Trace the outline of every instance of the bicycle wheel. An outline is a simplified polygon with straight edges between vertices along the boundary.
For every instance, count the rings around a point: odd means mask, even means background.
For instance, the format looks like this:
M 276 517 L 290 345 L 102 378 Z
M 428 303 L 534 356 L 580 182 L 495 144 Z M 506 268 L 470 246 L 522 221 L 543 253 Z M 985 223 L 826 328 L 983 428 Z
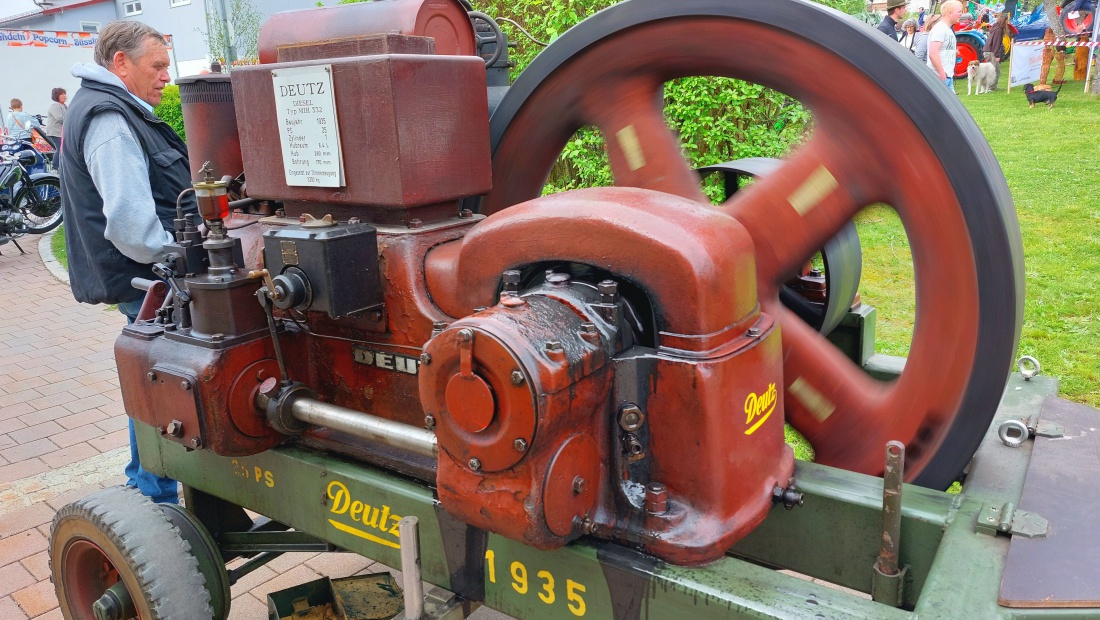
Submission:
M 28 233 L 41 234 L 54 229 L 61 223 L 62 217 L 60 185 L 59 179 L 55 177 L 44 177 L 32 181 L 19 190 L 15 198 L 14 203 L 24 216 Z

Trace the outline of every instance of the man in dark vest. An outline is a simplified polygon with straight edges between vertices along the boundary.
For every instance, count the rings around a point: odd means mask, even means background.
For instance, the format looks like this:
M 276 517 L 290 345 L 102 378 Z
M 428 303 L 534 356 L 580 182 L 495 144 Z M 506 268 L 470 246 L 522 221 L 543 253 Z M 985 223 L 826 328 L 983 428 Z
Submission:
M 151 264 L 164 259 L 164 245 L 173 241 L 172 231 L 177 195 L 191 184 L 186 146 L 172 128 L 154 114 L 153 108 L 161 101 L 163 87 L 170 81 L 168 53 L 164 37 L 154 29 L 137 21 L 116 21 L 103 28 L 95 47 L 94 62 L 75 65 L 72 74 L 82 80 L 66 115 L 65 146 L 61 155 L 62 201 L 71 290 L 78 302 L 115 304 L 131 323 L 136 317 L 145 294 L 130 285 L 133 277 L 152 278 Z M 177 502 L 177 481 L 153 475 L 140 467 L 132 420 L 130 424 L 131 462 L 126 468 L 128 483 L 158 502 Z M 186 213 L 198 211 L 191 195 L 184 203 Z
M 906 6 L 907 0 L 887 0 L 886 9 L 886 15 L 877 27 L 878 30 L 888 35 L 896 41 L 899 39 L 897 29 L 898 22 L 903 18 L 906 13 Z

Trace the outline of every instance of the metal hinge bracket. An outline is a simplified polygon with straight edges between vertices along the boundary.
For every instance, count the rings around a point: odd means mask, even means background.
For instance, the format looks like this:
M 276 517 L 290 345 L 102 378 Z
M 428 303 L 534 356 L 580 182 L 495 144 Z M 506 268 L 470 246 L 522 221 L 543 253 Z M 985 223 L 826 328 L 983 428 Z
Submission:
M 1002 533 L 1012 536 L 1019 536 L 1027 538 L 1045 538 L 1049 530 L 1049 524 L 1046 519 L 1036 514 L 1016 509 L 1014 503 L 1008 502 L 999 507 L 990 505 L 984 507 L 979 514 L 976 526 L 977 532 L 992 536 Z

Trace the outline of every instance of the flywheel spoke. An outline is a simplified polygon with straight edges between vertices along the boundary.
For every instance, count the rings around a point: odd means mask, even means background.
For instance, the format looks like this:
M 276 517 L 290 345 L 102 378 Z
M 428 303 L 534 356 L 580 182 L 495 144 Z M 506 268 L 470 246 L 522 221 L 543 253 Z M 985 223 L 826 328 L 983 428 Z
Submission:
M 663 82 L 652 79 L 636 78 L 616 81 L 591 90 L 584 98 L 585 116 L 599 128 L 605 137 L 611 166 L 617 185 L 649 189 L 677 195 L 701 202 L 707 201 L 700 189 L 698 177 L 689 166 L 683 155 L 680 141 L 665 121 L 662 93 Z
M 762 290 L 769 290 L 792 275 L 864 206 L 874 200 L 873 185 L 860 180 L 866 174 L 852 165 L 853 151 L 819 128 L 811 140 L 785 163 L 780 169 L 756 181 L 727 201 L 721 208 L 734 217 L 748 230 L 755 243 L 758 280 Z

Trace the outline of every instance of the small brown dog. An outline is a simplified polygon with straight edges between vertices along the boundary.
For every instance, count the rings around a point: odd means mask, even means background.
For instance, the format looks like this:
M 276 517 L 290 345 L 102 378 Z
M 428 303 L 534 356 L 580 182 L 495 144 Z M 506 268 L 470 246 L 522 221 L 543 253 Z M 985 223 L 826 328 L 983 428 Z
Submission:
M 1055 91 L 1051 91 L 1050 86 L 1041 84 L 1037 87 L 1031 83 L 1024 85 L 1023 89 L 1026 97 L 1029 103 L 1029 108 L 1034 108 L 1036 103 L 1046 103 L 1049 109 L 1053 108 L 1059 93 L 1064 82 Z
M 997 76 L 996 71 L 996 67 L 991 63 L 974 60 L 969 63 L 967 67 L 968 87 L 968 95 L 970 95 L 973 87 L 974 94 L 981 94 L 991 92 L 996 83 Z

